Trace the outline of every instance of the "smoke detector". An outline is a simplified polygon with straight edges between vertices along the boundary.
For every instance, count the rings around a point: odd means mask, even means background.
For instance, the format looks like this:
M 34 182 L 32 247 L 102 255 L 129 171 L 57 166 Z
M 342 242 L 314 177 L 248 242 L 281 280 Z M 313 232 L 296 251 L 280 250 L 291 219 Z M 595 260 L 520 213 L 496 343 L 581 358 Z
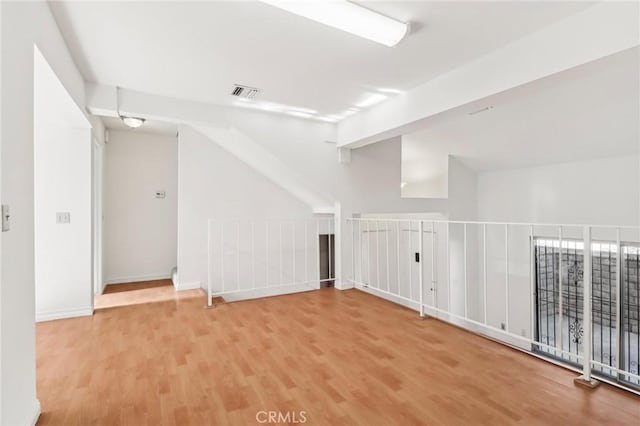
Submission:
M 235 84 L 231 93 L 231 95 L 236 97 L 248 99 L 254 99 L 261 91 L 260 89 L 243 85 Z

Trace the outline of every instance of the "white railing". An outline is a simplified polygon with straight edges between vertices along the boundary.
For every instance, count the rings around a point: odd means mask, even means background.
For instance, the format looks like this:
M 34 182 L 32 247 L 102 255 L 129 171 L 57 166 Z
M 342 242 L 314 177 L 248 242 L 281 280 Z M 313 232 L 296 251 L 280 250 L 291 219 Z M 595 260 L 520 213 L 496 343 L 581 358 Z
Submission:
M 207 238 L 208 277 L 207 282 L 208 305 L 212 306 L 213 297 L 224 296 L 227 301 L 256 298 L 299 291 L 305 291 L 319 288 L 322 283 L 335 281 L 335 274 L 332 259 L 334 224 L 334 218 L 320 218 L 322 219 L 265 221 L 208 221 Z M 326 253 L 321 246 L 326 247 Z
M 620 363 L 621 345 L 638 344 L 639 350 L 640 317 L 637 326 L 620 324 L 622 319 L 637 321 L 621 310 L 622 264 L 629 266 L 621 256 L 625 244 L 637 244 L 640 240 L 640 227 L 520 223 L 480 222 L 375 218 L 348 218 L 345 238 L 351 239 L 351 264 L 350 281 L 359 289 L 404 305 L 418 311 L 420 316 L 430 315 L 527 351 L 579 366 L 586 381 L 590 381 L 592 372 L 599 373 L 602 380 L 614 382 L 621 379 L 632 385 L 640 385 L 638 370 L 632 372 L 628 358 L 625 366 Z M 606 308 L 609 316 L 615 308 L 615 325 L 609 324 L 607 329 L 612 336 L 607 343 L 619 353 L 606 360 L 600 347 L 599 358 L 594 355 L 593 329 L 594 321 L 599 321 L 599 337 L 603 340 L 603 312 Z M 604 265 L 593 270 L 592 259 L 617 265 L 612 277 L 602 278 Z M 542 324 L 552 328 L 553 341 L 543 338 Z M 631 294 L 632 284 L 637 298 L 640 287 L 637 283 L 625 282 L 627 293 Z M 603 285 L 606 281 L 614 294 L 609 294 L 604 305 Z M 538 280 L 551 280 L 550 290 L 539 288 Z M 593 271 L 596 275 L 600 294 L 593 294 Z M 591 314 L 594 302 L 599 303 L 599 317 Z M 552 244 L 551 255 L 541 249 L 545 244 Z M 600 257 L 600 251 L 607 249 L 607 257 Z

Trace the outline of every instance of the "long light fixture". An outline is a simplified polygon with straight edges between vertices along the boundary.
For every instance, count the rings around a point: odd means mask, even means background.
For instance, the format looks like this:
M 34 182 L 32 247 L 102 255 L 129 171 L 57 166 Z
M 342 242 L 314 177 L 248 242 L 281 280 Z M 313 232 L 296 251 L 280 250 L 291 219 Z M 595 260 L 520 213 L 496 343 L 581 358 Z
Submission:
M 125 116 L 121 114 L 119 109 L 120 103 L 120 87 L 116 86 L 116 110 L 117 114 L 124 124 L 133 129 L 141 127 L 144 124 L 145 120 L 144 118 Z
M 391 47 L 400 42 L 407 34 L 409 25 L 395 20 L 368 9 L 345 0 L 335 1 L 307 1 L 299 0 L 295 1 L 267 0 L 261 0 L 265 3 L 289 12 L 355 35 Z

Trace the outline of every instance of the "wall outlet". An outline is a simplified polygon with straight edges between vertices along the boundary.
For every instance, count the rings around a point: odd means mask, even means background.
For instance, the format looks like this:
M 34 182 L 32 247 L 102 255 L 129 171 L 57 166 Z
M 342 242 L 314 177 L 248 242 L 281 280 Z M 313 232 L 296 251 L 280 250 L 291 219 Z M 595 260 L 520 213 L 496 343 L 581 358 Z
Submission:
M 167 196 L 166 195 L 165 191 L 160 190 L 155 192 L 155 198 L 162 199 L 163 199 Z
M 57 212 L 56 215 L 56 224 L 69 224 L 70 222 L 70 212 Z

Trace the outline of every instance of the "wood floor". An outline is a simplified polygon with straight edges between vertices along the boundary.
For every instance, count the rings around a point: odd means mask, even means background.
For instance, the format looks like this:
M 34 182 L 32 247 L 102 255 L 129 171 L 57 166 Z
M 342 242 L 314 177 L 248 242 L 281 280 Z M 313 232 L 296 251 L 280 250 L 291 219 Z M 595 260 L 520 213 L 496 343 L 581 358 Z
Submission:
M 107 285 L 104 290 L 103 294 L 94 298 L 94 306 L 96 310 L 106 308 L 174 300 L 178 298 L 190 298 L 201 295 L 200 290 L 193 290 L 180 292 L 176 292 L 170 279 Z
M 420 320 L 414 312 L 355 290 L 325 290 L 222 305 L 206 310 L 205 299 L 199 292 L 179 299 L 98 310 L 93 317 L 37 323 L 37 387 L 43 412 L 38 425 L 255 425 L 258 411 L 279 411 L 301 422 L 300 410 L 309 425 L 509 425 L 638 425 L 640 421 L 640 398 L 604 384 L 592 391 L 573 385 L 576 374 L 435 320 Z

